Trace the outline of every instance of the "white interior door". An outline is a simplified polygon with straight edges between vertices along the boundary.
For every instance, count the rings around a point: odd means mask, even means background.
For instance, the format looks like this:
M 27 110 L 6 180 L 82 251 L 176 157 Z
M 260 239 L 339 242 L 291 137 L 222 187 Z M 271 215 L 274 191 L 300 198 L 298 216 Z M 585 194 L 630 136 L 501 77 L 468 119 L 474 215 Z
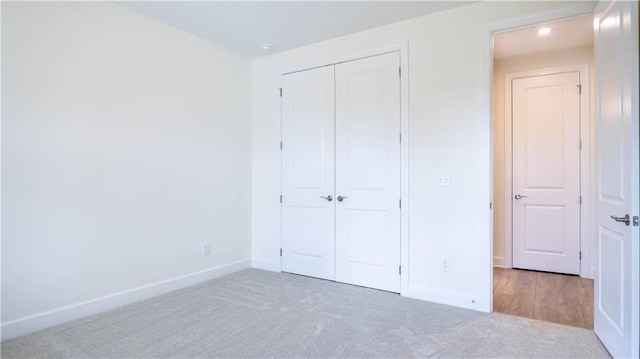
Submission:
M 611 354 L 617 358 L 638 357 L 640 340 L 639 329 L 639 298 L 638 294 L 640 250 L 638 228 L 633 222 L 633 217 L 638 215 L 639 178 L 638 173 L 639 162 L 638 87 L 638 3 L 629 1 L 610 2 L 606 1 L 597 5 L 595 18 L 596 102 L 596 201 L 595 205 L 596 219 L 597 263 L 595 281 L 594 330 Z M 616 222 L 611 216 L 618 216 L 624 221 L 625 215 L 631 216 L 629 222 Z
M 282 171 L 283 175 L 282 180 L 282 271 L 333 280 L 335 277 L 334 214 L 334 66 L 328 66 L 282 76 Z
M 519 268 L 573 274 L 579 274 L 580 270 L 580 118 L 579 71 L 513 79 L 512 84 L 512 144 L 513 162 L 512 166 L 513 254 L 513 267 Z
M 399 53 L 395 52 L 336 65 L 336 237 L 336 281 L 396 292 L 400 292 L 400 204 L 400 100 Z

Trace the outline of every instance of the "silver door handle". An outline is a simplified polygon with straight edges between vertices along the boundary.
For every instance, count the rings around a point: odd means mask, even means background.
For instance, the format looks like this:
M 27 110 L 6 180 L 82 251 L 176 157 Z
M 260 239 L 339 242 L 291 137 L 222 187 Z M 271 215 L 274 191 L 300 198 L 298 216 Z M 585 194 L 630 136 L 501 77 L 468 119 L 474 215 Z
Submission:
M 524 198 L 528 198 L 527 196 L 519 195 L 521 194 L 517 194 L 513 197 L 517 200 Z
M 342 200 L 349 198 L 346 196 L 341 196 L 341 195 L 337 197 L 337 200 L 340 202 L 344 201 Z
M 324 199 L 330 202 L 334 199 L 333 198 L 331 195 L 327 195 L 329 196 L 324 197 L 326 196 L 320 196 L 320 198 Z
M 610 217 L 617 222 L 621 222 L 625 223 L 625 225 L 629 226 L 630 224 L 630 216 L 631 215 L 627 214 L 623 217 L 618 217 L 614 215 L 611 215 Z

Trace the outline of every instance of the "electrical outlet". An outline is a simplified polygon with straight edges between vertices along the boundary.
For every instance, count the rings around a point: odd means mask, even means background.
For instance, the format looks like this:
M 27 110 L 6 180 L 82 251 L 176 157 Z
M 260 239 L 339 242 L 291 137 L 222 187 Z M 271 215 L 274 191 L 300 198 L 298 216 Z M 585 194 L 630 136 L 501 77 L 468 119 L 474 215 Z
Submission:
M 451 184 L 450 179 L 450 175 L 446 174 L 445 174 L 438 176 L 438 186 L 450 186 Z
M 211 251 L 210 248 L 210 243 L 208 242 L 202 242 L 201 249 L 202 255 L 209 255 Z
M 441 270 L 447 272 L 451 271 L 451 260 L 448 258 L 443 258 L 441 261 Z

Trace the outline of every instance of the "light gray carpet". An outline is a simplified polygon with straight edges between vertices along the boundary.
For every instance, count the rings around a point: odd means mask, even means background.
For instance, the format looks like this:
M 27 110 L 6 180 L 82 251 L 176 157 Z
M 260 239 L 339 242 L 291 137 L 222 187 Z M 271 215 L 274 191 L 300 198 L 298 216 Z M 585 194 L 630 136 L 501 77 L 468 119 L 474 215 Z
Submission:
M 288 274 L 274 273 L 251 269 L 158 297 L 2 343 L 1 358 L 177 358 L 250 357 L 403 357 L 521 357 L 570 358 L 610 357 L 592 331 L 555 324 L 498 314 L 487 314 L 405 298 L 386 292 Z

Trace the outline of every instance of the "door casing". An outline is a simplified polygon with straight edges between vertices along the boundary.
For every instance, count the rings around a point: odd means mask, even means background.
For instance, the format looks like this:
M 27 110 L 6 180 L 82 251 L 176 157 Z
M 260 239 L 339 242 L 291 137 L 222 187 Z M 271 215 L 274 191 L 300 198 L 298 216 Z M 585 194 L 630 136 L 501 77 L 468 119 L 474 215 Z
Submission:
M 582 254 L 582 260 L 580 266 L 580 273 L 581 277 L 593 278 L 593 267 L 591 257 L 591 230 L 588 223 L 591 223 L 592 189 L 591 185 L 593 176 L 592 163 L 593 158 L 591 150 L 594 123 L 591 117 L 591 111 L 590 67 L 588 63 L 579 63 L 577 64 L 551 67 L 505 74 L 504 91 L 504 137 L 505 141 L 504 152 L 504 173 L 505 183 L 503 196 L 504 200 L 504 268 L 512 268 L 513 259 L 512 254 L 513 243 L 512 226 L 513 216 L 511 195 L 512 191 L 512 104 L 511 96 L 513 79 L 576 71 L 580 73 L 580 81 L 582 85 L 582 93 L 580 104 L 580 136 L 582 143 L 582 149 L 580 153 L 580 182 L 582 201 L 580 212 L 581 221 L 580 226 L 580 246 Z

